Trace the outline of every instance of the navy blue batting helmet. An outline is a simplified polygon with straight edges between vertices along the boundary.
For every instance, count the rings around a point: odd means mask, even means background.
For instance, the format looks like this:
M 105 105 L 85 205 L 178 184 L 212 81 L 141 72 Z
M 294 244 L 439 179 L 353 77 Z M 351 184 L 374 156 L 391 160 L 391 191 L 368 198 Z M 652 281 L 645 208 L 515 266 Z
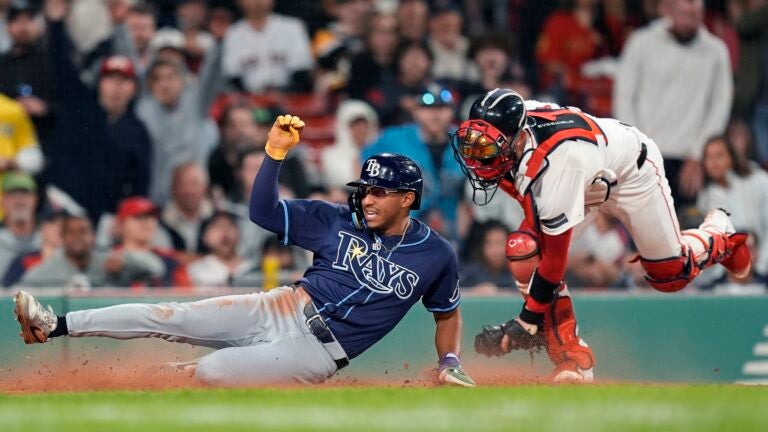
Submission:
M 363 163 L 360 178 L 351 182 L 347 183 L 347 186 L 359 187 L 360 186 L 377 186 L 394 190 L 410 191 L 414 192 L 416 197 L 410 209 L 417 210 L 420 208 L 421 199 L 423 188 L 423 182 L 421 170 L 413 160 L 403 155 L 388 153 L 384 153 L 370 157 Z

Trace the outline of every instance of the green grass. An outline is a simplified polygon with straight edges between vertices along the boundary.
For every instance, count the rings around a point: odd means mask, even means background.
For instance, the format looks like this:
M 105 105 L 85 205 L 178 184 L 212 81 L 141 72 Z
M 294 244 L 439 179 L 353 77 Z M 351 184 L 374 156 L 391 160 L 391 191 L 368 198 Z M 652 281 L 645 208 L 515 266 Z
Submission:
M 160 430 L 209 431 L 306 430 L 367 431 L 387 430 L 408 431 L 442 430 L 471 431 L 513 430 L 532 431 L 758 431 L 768 430 L 768 388 L 713 385 L 676 386 L 628 385 L 491 387 L 472 389 L 448 388 L 328 388 L 228 390 L 192 390 L 157 392 L 98 392 L 0 396 L 0 431 L 156 431 Z

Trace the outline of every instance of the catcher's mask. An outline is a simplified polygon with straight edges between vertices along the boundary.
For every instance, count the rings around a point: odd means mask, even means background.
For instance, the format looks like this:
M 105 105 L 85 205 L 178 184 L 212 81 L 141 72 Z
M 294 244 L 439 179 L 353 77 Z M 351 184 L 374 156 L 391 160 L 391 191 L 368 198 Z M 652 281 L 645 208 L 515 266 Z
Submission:
M 517 147 L 524 144 L 527 115 L 522 97 L 514 91 L 505 89 L 496 89 L 479 97 L 470 108 L 470 119 L 462 123 L 456 132 L 451 135 L 451 145 L 456 159 L 474 190 L 473 201 L 480 205 L 485 205 L 492 199 L 501 181 L 518 163 L 515 153 Z M 482 190 L 482 195 L 478 194 Z

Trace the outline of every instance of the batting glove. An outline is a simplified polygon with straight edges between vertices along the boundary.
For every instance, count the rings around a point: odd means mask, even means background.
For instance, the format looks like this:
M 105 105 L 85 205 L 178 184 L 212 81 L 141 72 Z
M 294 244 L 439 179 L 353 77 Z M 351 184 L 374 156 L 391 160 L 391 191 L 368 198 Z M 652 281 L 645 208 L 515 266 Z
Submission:
M 446 385 L 451 385 L 467 387 L 475 387 L 476 384 L 472 378 L 462 369 L 458 357 L 452 353 L 448 353 L 439 361 L 439 374 L 438 379 L 441 384 Z
M 278 116 L 269 133 L 265 149 L 266 153 L 274 160 L 283 160 L 290 149 L 297 144 L 300 138 L 300 133 L 306 125 L 298 116 L 287 115 Z

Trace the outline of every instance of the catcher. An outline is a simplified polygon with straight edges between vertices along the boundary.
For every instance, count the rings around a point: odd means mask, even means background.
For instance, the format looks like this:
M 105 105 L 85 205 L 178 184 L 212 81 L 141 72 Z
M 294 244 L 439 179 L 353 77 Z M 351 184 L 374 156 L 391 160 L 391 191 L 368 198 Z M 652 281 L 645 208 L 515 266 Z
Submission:
M 746 244 L 747 234 L 736 233 L 727 213 L 722 208 L 710 211 L 699 229 L 680 231 L 660 153 L 655 142 L 637 129 L 614 119 L 592 117 L 576 108 L 525 100 L 513 90 L 496 89 L 480 97 L 472 104 L 469 117 L 451 137 L 454 154 L 474 189 L 473 201 L 481 205 L 488 204 L 499 187 L 516 199 L 524 209 L 525 221 L 509 236 L 505 251 L 525 303 L 518 317 L 499 325 L 486 327 L 476 336 L 475 350 L 488 356 L 499 356 L 512 350 L 545 348 L 556 367 L 551 377 L 554 381 L 589 382 L 593 379 L 594 355 L 586 343 L 580 338 L 570 296 L 563 280 L 570 241 L 599 211 L 616 217 L 630 232 L 640 254 L 636 259 L 640 261 L 650 285 L 661 292 L 680 291 L 705 268 L 720 263 L 736 278 L 747 277 L 751 266 L 751 254 Z

